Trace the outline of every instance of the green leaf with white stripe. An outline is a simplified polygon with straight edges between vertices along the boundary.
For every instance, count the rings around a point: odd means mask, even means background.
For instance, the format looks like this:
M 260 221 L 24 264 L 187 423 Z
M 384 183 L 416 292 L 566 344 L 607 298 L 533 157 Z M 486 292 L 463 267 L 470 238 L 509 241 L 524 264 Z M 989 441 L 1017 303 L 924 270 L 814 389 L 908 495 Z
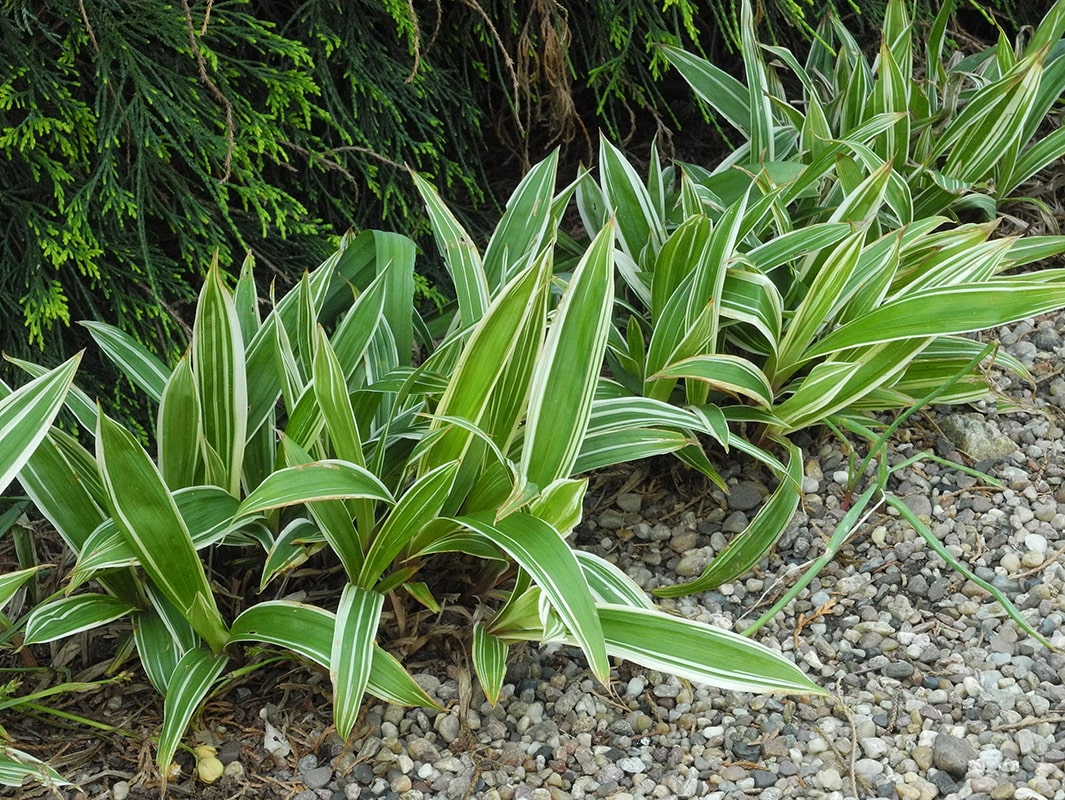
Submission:
M 534 579 L 585 653 L 593 674 L 603 682 L 609 674 L 609 665 L 591 593 L 571 549 L 557 531 L 546 522 L 524 512 L 519 511 L 494 522 L 489 515 L 473 515 L 456 518 L 455 522 L 483 537 L 505 551 Z
M 576 460 L 588 423 L 593 399 L 605 352 L 612 308 L 613 284 L 613 227 L 609 222 L 597 236 L 575 270 L 558 306 L 541 355 L 533 371 L 520 466 L 521 474 L 535 486 L 543 488 L 569 475 Z
M 578 549 L 575 554 L 597 605 L 612 604 L 654 610 L 654 605 L 644 590 L 617 566 L 597 555 Z
M 727 690 L 760 693 L 808 694 L 828 696 L 829 692 L 813 683 L 799 668 L 778 653 L 752 640 L 731 632 L 648 609 L 605 605 L 597 609 L 610 654 L 687 680 Z
M 756 39 L 754 20 L 754 13 L 750 0 L 742 0 L 740 27 L 741 36 L 740 47 L 747 80 L 748 106 L 750 113 L 750 130 L 749 135 L 751 156 L 749 160 L 754 164 L 775 161 L 774 124 L 765 64 L 761 54 L 760 46 Z
M 922 338 L 941 335 L 967 333 L 994 327 L 1065 307 L 1065 282 L 1058 280 L 1045 284 L 1038 281 L 1038 272 L 974 285 L 964 284 L 930 289 L 886 303 L 863 317 L 840 327 L 812 345 L 803 355 L 803 360 L 813 360 L 845 349 L 904 338 Z M 955 313 L 943 314 L 945 308 L 955 309 Z
M 170 371 L 162 361 L 134 338 L 120 329 L 106 323 L 95 321 L 81 321 L 80 324 L 87 329 L 98 346 L 132 383 L 144 390 L 153 401 L 158 402 L 161 398 Z
M 387 488 L 375 475 L 365 468 L 351 463 L 338 460 L 326 460 L 284 468 L 274 472 L 242 501 L 236 513 L 237 517 L 249 516 L 273 509 L 325 500 L 337 500 L 353 498 L 364 498 L 392 503 L 393 499 Z
M 249 402 L 244 347 L 236 310 L 232 296 L 223 284 L 217 258 L 212 264 L 198 302 L 191 348 L 192 369 L 195 376 L 203 422 L 203 434 L 206 444 L 221 461 L 225 488 L 239 497 L 242 462 L 247 432 Z
M 601 141 L 600 154 L 600 171 L 602 188 L 609 209 L 615 215 L 617 230 L 617 239 L 623 250 L 639 265 L 644 265 L 641 255 L 647 247 L 650 264 L 656 257 L 666 238 L 662 220 L 658 217 L 653 200 L 642 180 L 623 154 L 604 137 Z
M 53 421 L 62 405 L 80 361 L 79 354 L 45 375 L 26 384 L 0 400 L 0 491 L 4 490 L 23 467 L 46 436 Z
M 75 785 L 62 777 L 56 770 L 46 763 L 27 753 L 5 743 L 0 746 L 0 785 L 21 788 L 28 779 L 33 782 L 39 782 L 46 787 L 62 787 Z
M 581 474 L 617 464 L 626 463 L 678 451 L 689 446 L 699 444 L 698 439 L 677 431 L 647 428 L 640 429 L 600 432 L 589 432 L 582 443 L 580 453 L 572 471 L 573 474 Z
M 35 575 L 44 565 L 40 565 L 7 573 L 0 574 L 0 611 L 8 603 L 22 585 Z
M 480 255 L 471 237 L 461 225 L 440 198 L 434 187 L 413 171 L 412 178 L 426 205 L 437 246 L 443 257 L 454 284 L 462 323 L 467 326 L 476 323 L 487 311 L 490 300 L 489 286 Z
M 215 655 L 206 649 L 198 648 L 185 653 L 177 665 L 168 685 L 164 701 L 162 726 L 160 730 L 156 763 L 161 773 L 165 776 L 178 746 L 192 718 L 200 708 L 214 684 L 229 660 L 225 655 Z
M 803 469 L 801 450 L 789 442 L 784 442 L 789 455 L 787 472 L 780 476 L 780 483 L 745 529 L 731 539 L 724 549 L 720 551 L 695 580 L 677 585 L 655 589 L 654 594 L 660 597 L 673 597 L 705 591 L 732 581 L 748 572 L 765 556 L 792 520 L 800 498 Z
M 369 679 L 373 655 L 373 647 L 385 596 L 347 583 L 342 593 L 336 616 L 330 659 L 330 674 L 334 695 L 334 719 L 337 730 L 342 739 L 347 739 L 356 722 Z
M 457 461 L 447 463 L 420 477 L 399 499 L 369 546 L 357 583 L 367 589 L 371 588 L 393 564 L 394 560 L 424 527 L 439 514 L 451 491 L 459 465 Z
M 493 706 L 497 703 L 505 679 L 507 658 L 509 647 L 504 641 L 488 632 L 480 622 L 474 623 L 471 656 L 474 668 L 488 702 Z
M 182 657 L 190 648 L 184 647 L 173 634 L 160 614 L 153 608 L 138 611 L 132 615 L 133 635 L 141 665 L 156 691 L 165 696 L 170 679 Z
M 226 640 L 225 626 L 215 603 L 214 596 L 189 532 L 172 496 L 152 461 L 131 434 L 100 412 L 96 440 L 97 458 L 116 524 L 131 546 L 146 573 L 163 595 L 180 610 L 194 628 L 215 651 L 220 651 Z
M 719 354 L 690 357 L 673 363 L 658 371 L 650 379 L 672 379 L 683 378 L 704 382 L 714 390 L 735 396 L 748 397 L 764 407 L 772 406 L 773 390 L 763 371 L 746 358 L 732 355 Z
M 244 611 L 235 619 L 231 629 L 231 642 L 252 641 L 273 644 L 288 649 L 329 670 L 336 619 L 335 615 L 316 606 L 283 600 L 262 602 Z M 369 692 L 380 699 L 399 705 L 416 705 L 428 707 L 438 707 L 435 703 L 392 656 L 375 644 L 367 687 Z
M 51 601 L 34 607 L 26 619 L 25 644 L 38 644 L 53 641 L 109 623 L 135 611 L 137 607 L 109 595 L 85 594 Z
M 202 464 L 202 438 L 200 401 L 189 357 L 187 353 L 176 365 L 163 390 L 157 417 L 157 448 L 159 468 L 166 484 L 172 491 L 197 484 Z
M 751 117 L 750 96 L 746 86 L 731 75 L 708 61 L 679 48 L 664 45 L 660 51 L 680 73 L 701 100 L 709 105 L 734 127 L 749 138 L 752 125 Z
M 524 176 L 508 201 L 506 208 L 485 249 L 483 262 L 484 272 L 490 291 L 496 291 L 510 280 L 529 258 L 539 252 L 553 223 L 552 203 L 559 152 L 555 149 Z

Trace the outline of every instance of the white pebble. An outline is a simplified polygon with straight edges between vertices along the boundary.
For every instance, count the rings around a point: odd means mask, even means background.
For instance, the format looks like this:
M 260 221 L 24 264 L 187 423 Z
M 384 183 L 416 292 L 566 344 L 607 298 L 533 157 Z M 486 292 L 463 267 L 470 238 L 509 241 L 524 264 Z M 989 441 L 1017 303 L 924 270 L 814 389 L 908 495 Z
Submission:
M 1035 553 L 1042 554 L 1046 552 L 1048 548 L 1048 544 L 1047 540 L 1043 535 L 1036 533 L 1029 533 L 1024 538 L 1024 546 L 1030 551 Z

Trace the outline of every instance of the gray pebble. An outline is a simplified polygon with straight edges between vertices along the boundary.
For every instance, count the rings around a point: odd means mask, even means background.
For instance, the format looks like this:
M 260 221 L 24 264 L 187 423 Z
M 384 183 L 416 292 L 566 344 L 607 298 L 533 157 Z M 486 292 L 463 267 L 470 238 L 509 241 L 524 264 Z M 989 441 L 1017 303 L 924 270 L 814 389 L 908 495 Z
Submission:
M 304 771 L 301 776 L 304 784 L 311 789 L 318 789 L 323 788 L 332 780 L 333 774 L 333 769 L 327 765 Z
M 946 733 L 940 732 L 935 738 L 932 750 L 932 763 L 939 769 L 958 779 L 963 778 L 968 770 L 968 762 L 978 758 L 978 752 L 968 741 Z
M 747 511 L 757 508 L 762 502 L 767 493 L 765 487 L 752 481 L 743 481 L 731 487 L 728 496 L 728 508 L 735 510 Z

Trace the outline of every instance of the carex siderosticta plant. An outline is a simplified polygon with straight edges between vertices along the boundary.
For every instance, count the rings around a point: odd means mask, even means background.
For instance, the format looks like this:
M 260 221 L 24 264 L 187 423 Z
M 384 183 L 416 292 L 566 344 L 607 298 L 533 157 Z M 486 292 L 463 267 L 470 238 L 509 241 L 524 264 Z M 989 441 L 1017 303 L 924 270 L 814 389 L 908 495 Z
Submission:
M 249 260 L 231 287 L 216 264 L 208 269 L 185 356 L 168 365 L 101 320 L 85 323 L 97 345 L 157 407 L 155 436 L 149 449 L 72 384 L 74 361 L 51 373 L 23 362 L 35 381 L 0 401 L 0 430 L 19 433 L 0 439 L 0 478 L 18 481 L 76 558 L 63 592 L 40 603 L 22 622 L 26 644 L 40 645 L 108 624 L 126 632 L 152 685 L 165 697 L 157 760 L 164 776 L 196 711 L 230 679 L 270 663 L 264 644 L 328 670 L 337 731 L 347 737 L 368 694 L 398 704 L 433 704 L 403 665 L 402 620 L 422 608 L 467 619 L 471 661 L 489 701 L 501 695 L 509 647 L 530 639 L 580 647 L 595 677 L 607 681 L 612 655 L 715 686 L 762 692 L 825 693 L 782 656 L 749 638 L 666 614 L 617 566 L 571 546 L 590 470 L 669 452 L 723 487 L 718 459 L 737 451 L 762 463 L 780 479 L 764 507 L 692 583 L 659 588 L 660 596 L 697 591 L 732 580 L 757 564 L 788 524 L 800 498 L 803 458 L 793 434 L 821 423 L 868 439 L 868 459 L 855 471 L 854 502 L 826 550 L 825 561 L 877 501 L 891 503 L 886 438 L 915 407 L 977 400 L 989 391 L 979 368 L 991 351 L 969 334 L 1065 306 L 1065 271 L 1030 267 L 1065 250 L 1065 237 L 996 237 L 993 212 L 1018 186 L 1065 150 L 1065 138 L 1035 136 L 1065 77 L 1063 0 L 1027 40 L 960 61 L 942 58 L 949 7 L 933 23 L 922 76 L 914 65 L 911 24 L 900 1 L 889 4 L 880 54 L 870 63 L 836 22 L 827 22 L 804 67 L 786 50 L 757 44 L 750 3 L 741 12 L 745 83 L 676 48 L 663 52 L 743 142 L 717 167 L 663 164 L 654 151 L 645 179 L 611 143 L 602 142 L 598 169 L 558 189 L 556 154 L 530 169 L 485 245 L 480 249 L 427 179 L 414 174 L 456 301 L 428 318 L 414 310 L 416 247 L 405 235 L 372 231 L 344 237 L 337 252 L 282 297 L 260 298 Z M 583 245 L 561 232 L 562 217 L 574 201 L 588 235 Z M 791 101 L 777 69 L 789 69 L 803 96 Z M 79 430 L 51 424 L 63 403 Z M 308 568 L 321 576 L 311 591 L 297 589 Z M 1000 353 L 996 363 L 1023 375 L 1023 365 Z M 33 574 L 15 574 L 0 581 L 2 592 Z M 880 411 L 900 415 L 879 435 Z
M 667 56 L 713 112 L 742 135 L 742 144 L 713 169 L 685 163 L 662 165 L 653 149 L 645 179 L 607 140 L 601 143 L 598 181 L 586 172 L 575 190 L 578 208 L 590 236 L 613 217 L 617 228 L 618 298 L 606 353 L 612 391 L 620 402 L 668 402 L 711 422 L 717 447 L 743 450 L 776 471 L 780 483 L 753 521 L 692 581 L 655 590 L 662 597 L 703 590 L 734 580 L 758 563 L 788 524 L 800 499 L 802 456 L 790 436 L 820 424 L 859 432 L 883 456 L 875 412 L 904 412 L 929 403 L 967 403 L 989 396 L 982 364 L 991 351 L 969 334 L 1065 307 L 1065 270 L 1032 268 L 1032 264 L 1065 251 L 1065 237 L 995 236 L 997 220 L 962 221 L 976 212 L 992 214 L 1017 186 L 1065 151 L 1060 131 L 1034 142 L 1035 132 L 1065 85 L 1061 38 L 1065 25 L 1065 4 L 1057 2 L 1027 42 L 958 61 L 941 59 L 951 4 L 936 18 L 929 40 L 926 76 L 914 78 L 913 31 L 902 2 L 889 2 L 880 54 L 871 65 L 837 21 L 826 22 L 804 68 L 788 50 L 757 44 L 750 2 L 743 3 L 742 46 L 746 85 L 701 58 L 667 47 Z M 804 91 L 800 100 L 789 100 L 776 69 L 788 68 Z M 886 491 L 887 475 L 882 470 L 872 482 L 878 490 L 861 496 L 857 514 Z M 997 365 L 1025 376 L 1023 365 L 999 352 Z M 828 50 L 834 33 L 840 42 L 837 59 Z
M 286 295 L 267 305 L 257 295 L 249 262 L 231 290 L 216 264 L 206 274 L 188 350 L 175 365 L 163 365 L 115 327 L 86 323 L 98 345 L 158 406 L 154 454 L 75 388 L 65 402 L 82 429 L 80 439 L 53 426 L 17 474 L 28 495 L 77 556 L 65 592 L 35 607 L 25 624 L 25 642 L 39 645 L 108 623 L 128 626 L 143 669 L 165 700 L 157 756 L 164 774 L 193 715 L 227 677 L 267 662 L 246 643 L 275 645 L 329 670 L 337 731 L 349 735 L 367 693 L 395 704 L 433 704 L 388 646 L 401 608 L 413 602 L 438 611 L 460 601 L 467 606 L 472 662 L 490 701 L 501 692 L 509 646 L 529 639 L 578 645 L 597 679 L 608 681 L 612 655 L 713 685 L 755 691 L 825 693 L 782 656 L 746 637 L 665 614 L 624 574 L 605 560 L 573 549 L 566 539 L 580 519 L 586 482 L 579 473 L 638 456 L 692 446 L 701 416 L 666 407 L 651 410 L 616 408 L 597 393 L 613 308 L 614 224 L 607 223 L 561 284 L 554 276 L 555 233 L 573 186 L 556 196 L 554 156 L 528 173 L 482 255 L 426 181 L 416 176 L 459 296 L 455 312 L 436 322 L 447 332 L 435 342 L 413 309 L 415 245 L 400 235 L 368 231 L 345 239 L 340 250 Z M 297 566 L 340 567 L 334 590 L 287 598 L 285 583 Z M 459 599 L 437 588 L 457 559 L 469 580 Z M 252 564 L 259 590 L 233 601 L 229 586 L 240 585 Z

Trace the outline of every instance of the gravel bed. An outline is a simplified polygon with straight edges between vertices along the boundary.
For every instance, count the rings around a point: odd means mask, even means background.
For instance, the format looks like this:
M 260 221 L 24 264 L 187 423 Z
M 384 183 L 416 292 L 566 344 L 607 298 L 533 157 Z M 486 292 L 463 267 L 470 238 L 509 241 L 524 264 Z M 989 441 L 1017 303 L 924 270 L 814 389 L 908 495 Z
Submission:
M 314 748 L 282 756 L 270 773 L 280 796 L 304 800 L 483 798 L 487 800 L 579 800 L 583 798 L 848 798 L 1065 800 L 1065 657 L 1027 636 L 983 590 L 952 571 L 898 516 L 882 509 L 873 514 L 817 579 L 755 638 L 789 655 L 836 699 L 756 696 L 695 686 L 630 664 L 618 664 L 610 688 L 593 681 L 578 651 L 530 647 L 515 652 L 499 705 L 490 706 L 462 666 L 419 674 L 418 679 L 445 710 L 368 706 L 356 739 L 346 745 L 322 727 Z M 1017 405 L 1016 413 L 997 414 L 994 407 L 933 409 L 896 437 L 891 458 L 901 460 L 924 448 L 988 471 L 1006 485 L 992 490 L 953 468 L 925 461 L 898 477 L 892 488 L 958 558 L 1013 598 L 1028 620 L 1058 648 L 1065 648 L 1062 596 L 1065 537 L 1063 315 L 1020 324 L 999 332 L 1000 342 L 1033 371 L 1034 385 L 995 373 L 1000 399 Z M 772 486 L 770 476 L 746 466 L 725 474 L 734 489 L 680 497 L 668 477 L 590 498 L 588 517 L 577 535 L 582 546 L 605 553 L 646 589 L 696 576 L 735 531 L 742 530 Z M 847 459 L 835 440 L 802 441 L 806 456 L 803 504 L 772 556 L 743 580 L 694 596 L 659 602 L 683 615 L 737 631 L 758 616 L 817 557 L 844 511 Z M 249 752 L 263 753 L 262 734 L 219 729 L 215 734 L 230 796 L 240 796 Z M 263 714 L 283 744 L 294 718 L 270 706 Z M 96 789 L 122 800 L 123 787 L 99 780 Z M 241 703 L 257 702 L 248 687 L 239 688 Z

